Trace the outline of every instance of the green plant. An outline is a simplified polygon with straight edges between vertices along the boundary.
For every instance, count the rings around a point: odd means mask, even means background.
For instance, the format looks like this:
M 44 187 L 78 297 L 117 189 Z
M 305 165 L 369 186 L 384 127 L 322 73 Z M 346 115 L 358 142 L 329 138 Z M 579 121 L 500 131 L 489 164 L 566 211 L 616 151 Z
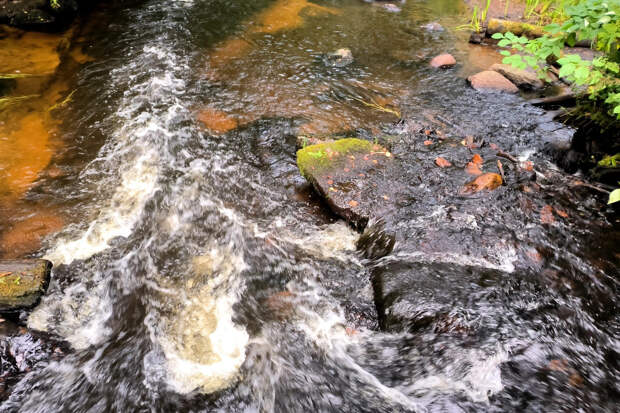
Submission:
M 490 7 L 491 0 L 487 0 L 486 4 L 484 9 L 479 9 L 478 6 L 474 6 L 473 12 L 469 23 L 462 25 L 456 27 L 456 30 L 471 30 L 477 33 L 480 33 L 486 22 L 488 11 Z
M 577 92 L 587 95 L 592 100 L 603 102 L 609 114 L 620 119 L 620 67 L 619 63 L 620 15 L 620 0 L 586 0 L 565 8 L 568 18 L 561 24 L 555 23 L 545 26 L 546 35 L 536 39 L 529 40 L 523 36 L 519 37 L 510 32 L 505 34 L 497 33 L 492 37 L 499 40 L 498 46 L 512 49 L 512 53 L 506 49 L 501 52 L 505 57 L 502 62 L 521 69 L 532 67 L 545 79 L 548 59 L 555 59 L 560 67 L 559 76 L 566 79 L 574 84 Z M 572 46 L 583 40 L 590 41 L 592 47 L 604 53 L 591 61 L 582 59 L 578 54 L 563 54 L 564 45 Z
M 620 200 L 620 188 L 619 188 L 612 191 L 609 196 L 608 205 L 614 203 L 619 202 Z
M 60 6 L 59 0 L 50 0 L 50 6 L 54 9 L 58 9 Z

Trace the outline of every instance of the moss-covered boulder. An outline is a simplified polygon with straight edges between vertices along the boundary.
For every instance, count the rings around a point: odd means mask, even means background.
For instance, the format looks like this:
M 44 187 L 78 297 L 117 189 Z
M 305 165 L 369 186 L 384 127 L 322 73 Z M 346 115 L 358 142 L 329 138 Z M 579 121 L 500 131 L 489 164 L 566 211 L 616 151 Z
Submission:
M 297 163 L 301 173 L 313 186 L 316 190 L 326 201 L 334 213 L 342 217 L 359 228 L 363 228 L 371 217 L 381 217 L 383 213 L 392 208 L 393 202 L 393 188 L 391 176 L 387 171 L 391 168 L 394 162 L 393 156 L 386 148 L 362 139 L 348 138 L 339 140 L 307 146 L 297 152 Z
M 0 260 L 0 312 L 10 312 L 30 308 L 37 304 L 37 303 L 46 290 L 49 283 L 52 262 L 41 259 L 27 259 L 25 260 Z

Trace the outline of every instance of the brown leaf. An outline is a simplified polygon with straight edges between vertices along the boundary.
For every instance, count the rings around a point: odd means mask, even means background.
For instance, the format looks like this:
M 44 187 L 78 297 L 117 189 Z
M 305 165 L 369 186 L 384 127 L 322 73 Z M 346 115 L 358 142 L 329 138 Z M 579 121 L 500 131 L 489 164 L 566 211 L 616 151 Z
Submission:
M 465 194 L 474 193 L 478 192 L 482 190 L 494 190 L 502 185 L 502 180 L 501 176 L 495 173 L 484 173 L 476 178 L 465 185 L 461 191 L 461 193 Z
M 8 276 L 12 274 L 12 272 L 8 271 L 10 272 L 0 272 L 0 278 L 3 277 Z
M 349 206 L 353 207 L 357 207 L 359 204 L 358 202 L 354 200 L 350 200 L 348 203 Z
M 492 143 L 489 144 L 489 145 L 492 150 L 499 150 L 499 148 L 496 144 Z
M 551 360 L 548 366 L 549 370 L 555 371 L 566 372 L 568 369 L 568 364 L 566 360 L 562 359 L 555 359 Z
M 466 167 L 465 169 L 466 173 L 473 175 L 480 175 L 483 173 L 482 172 L 478 164 L 473 162 L 469 162 Z
M 568 213 L 563 210 L 556 207 L 555 210 L 556 214 L 563 218 L 568 218 Z
M 546 205 L 541 208 L 540 215 L 541 222 L 544 224 L 551 224 L 556 221 L 555 220 L 553 213 L 553 209 L 550 205 Z
M 472 158 L 472 162 L 475 164 L 482 165 L 483 161 L 482 157 L 478 154 L 474 154 L 474 156 Z
M 445 168 L 451 166 L 453 165 L 448 161 L 445 159 L 441 157 L 439 157 L 435 159 L 435 161 L 436 165 L 442 168 Z
M 533 163 L 530 161 L 526 161 L 522 163 L 522 166 L 525 170 L 530 172 L 533 171 Z
M 433 144 L 433 141 L 429 140 L 426 140 L 423 142 L 425 146 L 428 146 Z

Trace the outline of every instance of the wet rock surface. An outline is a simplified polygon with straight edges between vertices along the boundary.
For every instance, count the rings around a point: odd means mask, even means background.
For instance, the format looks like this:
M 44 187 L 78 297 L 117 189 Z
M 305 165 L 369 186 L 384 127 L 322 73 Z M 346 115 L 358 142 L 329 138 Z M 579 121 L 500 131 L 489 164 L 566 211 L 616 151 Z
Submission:
M 392 192 L 395 182 L 389 183 L 392 179 L 388 171 L 394 163 L 391 153 L 385 147 L 352 137 L 331 142 L 308 146 L 297 152 L 297 163 L 302 174 L 324 198 L 332 210 L 337 214 L 358 227 L 363 228 L 371 217 L 380 216 L 392 208 Z
M 488 70 L 496 71 L 516 85 L 518 87 L 526 90 L 531 89 L 536 90 L 541 89 L 545 86 L 543 81 L 539 79 L 537 75 L 534 71 L 518 69 L 510 65 L 502 64 L 495 64 Z
M 35 305 L 46 291 L 49 281 L 52 263 L 46 260 L 39 259 L 25 260 L 0 260 L 0 312 L 10 312 L 29 308 Z
M 498 91 L 510 93 L 517 93 L 518 89 L 512 82 L 498 72 L 487 70 L 489 71 L 484 71 L 471 76 L 467 79 L 470 85 L 475 89 L 479 91 Z
M 0 0 L 0 24 L 5 24 L 24 29 L 42 31 L 57 31 L 66 28 L 71 21 L 75 18 L 81 5 L 85 1 L 73 0 L 58 0 L 53 3 L 47 0 L 20 0 L 16 1 L 6 0 Z
M 69 345 L 64 341 L 52 335 L 24 328 L 7 319 L 0 319 L 0 400 L 6 399 L 10 394 L 12 387 L 22 379 L 24 375 L 35 370 L 39 370 L 48 365 L 50 361 L 56 361 L 62 359 L 70 350 Z
M 444 69 L 450 68 L 456 65 L 456 60 L 451 54 L 445 53 L 435 57 L 431 60 L 430 65 L 435 68 L 439 68 Z

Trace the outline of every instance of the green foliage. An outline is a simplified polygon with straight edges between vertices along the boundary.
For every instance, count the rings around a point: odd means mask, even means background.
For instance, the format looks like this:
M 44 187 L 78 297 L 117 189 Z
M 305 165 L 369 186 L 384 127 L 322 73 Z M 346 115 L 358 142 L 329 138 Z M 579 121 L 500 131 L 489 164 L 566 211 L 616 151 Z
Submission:
M 598 162 L 598 166 L 604 167 L 607 168 L 616 168 L 620 166 L 620 153 L 619 153 L 612 156 L 607 156 Z
M 611 192 L 609 196 L 608 204 L 611 204 L 620 201 L 620 188 L 618 188 Z
M 58 9 L 60 7 L 59 0 L 50 0 L 50 6 L 54 9 Z
M 530 67 L 536 70 L 542 78 L 546 77 L 547 63 L 550 59 L 556 59 L 560 67 L 559 76 L 571 82 L 578 88 L 584 89 L 590 99 L 604 102 L 610 115 L 620 119 L 620 68 L 619 64 L 620 14 L 620 0 L 585 0 L 565 8 L 568 18 L 561 24 L 555 23 L 545 26 L 546 36 L 530 40 L 523 36 L 519 37 L 511 33 L 495 33 L 492 38 L 499 40 L 498 46 L 512 49 L 513 54 L 507 50 L 501 52 L 505 57 L 502 62 L 521 69 Z M 579 41 L 588 40 L 596 50 L 603 52 L 603 56 L 594 58 L 592 61 L 584 60 L 578 55 L 574 54 L 563 55 L 563 49 L 566 45 L 573 46 Z
M 479 9 L 478 6 L 474 6 L 472 16 L 468 24 L 461 25 L 456 27 L 457 30 L 471 30 L 477 33 L 480 33 L 486 22 L 488 12 L 492 0 L 487 0 L 486 4 L 484 9 Z

